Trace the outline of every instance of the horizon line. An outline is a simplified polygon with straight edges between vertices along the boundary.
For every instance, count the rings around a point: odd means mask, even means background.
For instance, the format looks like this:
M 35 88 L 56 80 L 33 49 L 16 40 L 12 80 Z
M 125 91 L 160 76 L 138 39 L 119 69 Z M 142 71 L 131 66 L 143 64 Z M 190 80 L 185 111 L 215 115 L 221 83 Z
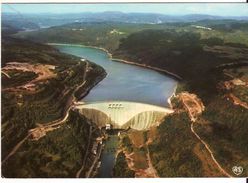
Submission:
M 89 13 L 93 14 L 102 13 L 115 13 L 132 14 L 154 14 L 158 15 L 173 16 L 178 16 L 178 17 L 190 15 L 203 15 L 207 16 L 224 17 L 248 17 L 248 15 L 230 15 L 232 16 L 224 15 L 217 15 L 211 14 L 197 13 L 179 14 L 168 14 L 152 12 L 132 12 L 114 11 L 102 11 L 96 12 L 91 11 L 87 12 L 75 12 L 77 13 L 69 12 L 63 13 L 53 12 L 55 13 L 49 12 L 32 13 L 28 12 L 20 12 L 21 14 L 32 15 L 52 14 L 58 15 L 63 14 L 85 14 Z M 5 12 L 3 10 L 1 14 L 20 14 L 17 12 L 11 12 L 9 11 Z

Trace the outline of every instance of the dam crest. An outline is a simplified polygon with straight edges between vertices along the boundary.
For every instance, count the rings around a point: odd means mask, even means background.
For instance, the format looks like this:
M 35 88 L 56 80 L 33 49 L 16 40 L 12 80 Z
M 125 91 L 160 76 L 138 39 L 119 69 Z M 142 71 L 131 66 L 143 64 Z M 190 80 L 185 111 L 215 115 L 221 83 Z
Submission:
M 75 105 L 75 109 L 79 111 L 79 113 L 83 115 L 90 120 L 95 123 L 100 127 L 104 127 L 107 124 L 111 124 L 112 128 L 117 129 L 125 129 L 130 128 L 138 130 L 144 130 L 150 128 L 151 126 L 155 126 L 159 124 L 162 119 L 168 114 L 173 113 L 173 109 L 157 106 L 155 105 L 136 102 L 122 101 L 104 101 L 100 102 L 83 103 L 81 102 Z

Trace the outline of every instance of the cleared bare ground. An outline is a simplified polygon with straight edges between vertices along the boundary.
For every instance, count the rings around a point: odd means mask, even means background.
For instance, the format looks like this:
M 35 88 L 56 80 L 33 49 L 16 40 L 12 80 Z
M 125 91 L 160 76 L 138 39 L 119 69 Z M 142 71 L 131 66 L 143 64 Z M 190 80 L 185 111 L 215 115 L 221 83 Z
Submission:
M 2 72 L 8 74 L 8 72 L 12 71 L 27 72 L 32 72 L 38 75 L 36 78 L 23 85 L 18 86 L 16 87 L 6 88 L 3 90 L 8 90 L 10 91 L 15 90 L 13 91 L 18 90 L 35 91 L 36 89 L 36 84 L 42 81 L 57 77 L 53 70 L 55 69 L 55 67 L 54 65 L 36 64 L 25 63 L 15 62 L 8 62 L 5 67 L 2 68 Z

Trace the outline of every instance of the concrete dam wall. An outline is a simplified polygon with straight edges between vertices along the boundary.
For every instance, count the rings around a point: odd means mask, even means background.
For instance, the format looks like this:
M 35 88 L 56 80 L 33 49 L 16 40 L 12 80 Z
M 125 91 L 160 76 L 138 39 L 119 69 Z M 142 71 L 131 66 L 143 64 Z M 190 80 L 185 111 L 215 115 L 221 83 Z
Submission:
M 117 129 L 123 129 L 130 128 L 138 130 L 144 130 L 150 128 L 151 126 L 158 125 L 162 118 L 167 115 L 173 112 L 171 109 L 148 104 L 132 102 L 122 101 L 111 101 L 107 102 L 100 102 L 84 104 L 79 105 L 75 107 L 79 112 L 81 114 L 95 123 L 100 127 L 104 127 L 107 124 L 111 124 L 113 128 Z

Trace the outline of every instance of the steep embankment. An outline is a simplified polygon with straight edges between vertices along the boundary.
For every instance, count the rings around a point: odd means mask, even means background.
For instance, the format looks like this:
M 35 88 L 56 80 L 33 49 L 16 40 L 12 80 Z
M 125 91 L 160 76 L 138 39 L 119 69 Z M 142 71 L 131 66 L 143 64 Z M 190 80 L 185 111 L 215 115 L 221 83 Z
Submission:
M 73 117 L 80 122 L 70 125 L 71 119 L 69 115 L 69 110 L 78 97 L 84 95 L 98 82 L 105 77 L 106 73 L 101 67 L 87 61 L 83 63 L 80 58 L 60 53 L 59 51 L 49 46 L 35 43 L 28 41 L 8 37 L 4 37 L 2 41 L 2 80 L 2 121 L 2 160 L 4 160 L 2 166 L 3 176 L 10 177 L 73 177 L 72 174 L 76 174 L 74 168 L 79 166 L 81 158 L 75 160 L 74 157 L 80 157 L 84 155 L 84 148 L 86 141 L 76 141 L 75 138 L 82 139 L 88 137 L 88 128 L 91 124 L 80 124 L 87 123 L 87 119 L 78 117 Z M 96 129 L 94 138 L 90 139 L 90 144 L 101 133 Z M 68 137 L 59 138 L 60 134 L 68 134 Z M 64 167 L 56 167 L 60 160 Z M 68 145 L 62 145 L 61 143 L 68 140 Z M 65 157 L 71 161 L 66 164 Z M 39 140 L 41 137 L 41 141 L 30 141 L 30 139 Z M 73 138 L 75 143 L 71 143 Z M 51 170 L 57 169 L 56 172 Z M 50 131 L 54 131 L 47 134 Z M 28 130 L 35 129 L 31 131 Z

